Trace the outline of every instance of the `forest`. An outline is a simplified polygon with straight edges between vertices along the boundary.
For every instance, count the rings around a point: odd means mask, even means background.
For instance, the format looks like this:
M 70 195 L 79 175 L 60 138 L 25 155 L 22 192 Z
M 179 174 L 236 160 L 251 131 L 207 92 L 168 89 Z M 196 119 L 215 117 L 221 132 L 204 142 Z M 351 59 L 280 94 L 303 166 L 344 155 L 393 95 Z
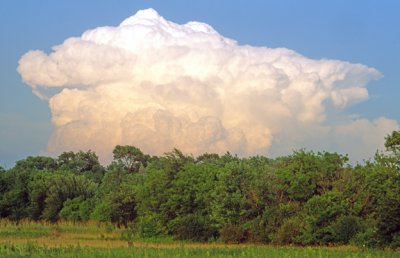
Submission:
M 0 166 L 0 217 L 16 222 L 26 220 L 55 222 L 62 221 L 91 221 L 106 222 L 129 229 L 131 233 L 142 238 L 169 236 L 175 239 L 204 242 L 216 240 L 228 243 L 267 243 L 281 245 L 337 245 L 352 244 L 362 247 L 378 248 L 383 247 L 400 248 L 400 131 L 394 131 L 385 138 L 385 151 L 377 151 L 373 159 L 354 165 L 348 164 L 348 156 L 329 152 L 316 152 L 300 149 L 287 156 L 272 158 L 262 156 L 240 157 L 227 153 L 223 155 L 206 153 L 197 157 L 185 154 L 176 149 L 161 156 L 146 155 L 136 146 L 118 145 L 113 149 L 113 161 L 107 166 L 101 165 L 94 151 L 64 152 L 55 158 L 40 156 L 30 157 L 17 161 L 14 167 L 6 169 Z

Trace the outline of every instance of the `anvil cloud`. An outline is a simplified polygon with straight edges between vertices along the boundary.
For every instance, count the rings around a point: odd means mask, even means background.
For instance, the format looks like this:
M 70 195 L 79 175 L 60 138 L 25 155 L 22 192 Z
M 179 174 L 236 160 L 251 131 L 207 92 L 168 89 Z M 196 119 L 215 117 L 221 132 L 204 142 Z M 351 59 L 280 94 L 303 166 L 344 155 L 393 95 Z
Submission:
M 55 131 L 48 143 L 47 153 L 54 154 L 67 150 L 91 149 L 97 152 L 104 162 L 110 161 L 112 148 L 118 144 L 129 144 L 134 145 L 151 154 L 161 154 L 175 147 L 193 155 L 209 152 L 223 153 L 227 151 L 241 155 L 289 153 L 292 149 L 306 147 L 337 150 L 363 159 L 381 146 L 383 137 L 392 130 L 398 128 L 398 122 L 382 117 L 372 121 L 364 119 L 351 119 L 344 109 L 354 103 L 368 99 L 367 83 L 382 76 L 377 70 L 363 65 L 334 60 L 313 60 L 288 49 L 260 47 L 239 44 L 234 40 L 222 36 L 208 24 L 193 21 L 182 25 L 165 20 L 153 8 L 138 12 L 115 27 L 99 27 L 85 32 L 79 37 L 68 38 L 60 45 L 54 47 L 51 53 L 47 54 L 39 50 L 30 51 L 20 58 L 18 70 L 25 83 L 32 87 L 34 93 L 49 102 Z

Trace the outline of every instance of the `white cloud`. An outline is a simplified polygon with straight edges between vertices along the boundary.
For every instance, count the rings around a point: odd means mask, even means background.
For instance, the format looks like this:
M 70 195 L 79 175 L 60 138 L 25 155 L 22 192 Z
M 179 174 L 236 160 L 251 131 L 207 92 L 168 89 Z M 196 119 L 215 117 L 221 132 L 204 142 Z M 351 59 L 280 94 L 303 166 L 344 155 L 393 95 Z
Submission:
M 359 161 L 373 157 L 377 149 L 384 150 L 384 137 L 394 130 L 399 130 L 399 125 L 396 121 L 381 117 L 371 121 L 364 119 L 357 119 L 347 124 L 335 126 L 335 141 L 339 149 L 343 149 L 352 154 L 352 158 Z
M 243 155 L 266 154 L 277 137 L 282 145 L 300 148 L 314 137 L 322 137 L 325 131 L 335 131 L 339 141 L 357 135 L 345 133 L 346 124 L 325 126 L 329 119 L 327 106 L 340 110 L 351 104 L 368 99 L 367 82 L 381 76 L 378 71 L 364 65 L 332 60 L 315 60 L 307 58 L 291 50 L 282 48 L 277 49 L 239 45 L 236 41 L 224 37 L 207 24 L 196 22 L 191 22 L 181 25 L 166 20 L 151 9 L 139 11 L 116 27 L 100 27 L 84 32 L 81 37 L 70 38 L 54 48 L 50 55 L 38 50 L 28 52 L 20 59 L 18 70 L 24 80 L 40 97 L 47 96 L 56 129 L 48 144 L 48 153 L 57 153 L 65 150 L 94 149 L 105 162 L 110 159 L 112 149 L 117 144 L 133 144 L 152 154 L 161 154 L 176 147 L 188 153 L 197 154 L 208 152 L 223 153 L 227 151 Z M 381 132 L 392 129 L 398 122 L 386 120 L 390 126 L 380 128 Z M 363 138 L 362 142 L 370 147 L 371 140 Z M 312 129 L 317 135 L 307 136 L 306 132 Z M 48 97 L 49 89 L 60 89 Z M 343 152 L 354 150 L 343 144 Z M 321 147 L 330 142 L 321 141 Z M 377 145 L 374 139 L 372 147 Z

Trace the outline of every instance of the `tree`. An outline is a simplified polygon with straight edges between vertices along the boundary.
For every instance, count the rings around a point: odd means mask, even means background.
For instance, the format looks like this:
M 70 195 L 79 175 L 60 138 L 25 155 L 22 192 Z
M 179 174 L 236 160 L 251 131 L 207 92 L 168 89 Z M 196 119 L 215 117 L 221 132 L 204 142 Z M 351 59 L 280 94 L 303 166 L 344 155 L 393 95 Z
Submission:
M 45 208 L 42 217 L 47 220 L 51 221 L 55 221 L 59 219 L 59 213 L 62 209 L 66 200 L 81 197 L 84 199 L 88 199 L 94 197 L 95 191 L 98 185 L 83 176 L 80 176 L 69 173 L 61 173 L 54 177 L 46 195 L 45 204 Z
M 146 165 L 148 158 L 149 160 L 149 155 L 144 155 L 140 149 L 134 146 L 124 145 L 125 146 L 118 145 L 113 149 L 113 154 L 114 162 L 119 165 L 123 166 L 128 172 L 133 173 L 138 172 L 141 165 Z
M 72 199 L 67 199 L 64 203 L 63 207 L 60 212 L 59 214 L 61 218 L 68 220 L 77 221 L 85 221 L 89 220 L 90 216 L 91 213 L 94 207 L 93 203 L 95 199 L 91 198 L 87 198 L 80 196 Z
M 237 161 L 231 161 L 224 166 L 224 168 L 220 169 L 217 174 L 215 188 L 213 192 L 212 209 L 212 217 L 218 228 L 222 229 L 223 227 L 227 227 L 239 225 L 244 225 L 249 204 L 246 194 L 249 183 L 248 180 L 248 172 L 243 165 L 244 164 Z
M 316 191 L 316 186 L 315 179 L 318 172 L 318 156 L 311 152 L 307 152 L 303 150 L 299 150 L 294 152 L 292 155 L 279 159 L 279 166 L 276 172 L 277 176 L 279 179 L 279 202 L 292 201 L 305 202 L 313 196 Z
M 13 220 L 19 220 L 27 216 L 27 207 L 29 204 L 29 195 L 27 187 L 29 180 L 29 171 L 25 171 L 9 170 L 10 175 L 6 179 L 6 184 L 9 184 L 7 191 L 0 197 L 0 217 L 8 217 Z
M 7 182 L 7 174 L 5 169 L 4 168 L 0 166 L 0 196 L 1 196 L 8 190 L 9 186 Z
M 149 236 L 149 237 L 167 233 L 167 223 L 171 214 L 166 214 L 162 206 L 162 205 L 168 201 L 168 186 L 170 183 L 167 176 L 166 171 L 162 169 L 161 161 L 155 159 L 152 163 L 151 161 L 146 168 L 146 173 L 141 174 L 137 174 L 140 178 L 139 182 L 134 186 L 137 200 L 138 224 L 137 224 L 139 233 L 144 236 Z
M 126 226 L 131 222 L 135 220 L 137 215 L 136 208 L 136 197 L 131 185 L 126 184 L 122 184 L 119 190 L 114 193 L 113 195 L 109 195 L 109 202 L 111 205 L 112 210 L 111 215 L 111 222 Z
M 99 161 L 98 157 L 95 152 L 90 150 L 85 152 L 84 151 L 80 151 L 76 153 L 72 152 L 73 151 L 68 152 L 64 152 L 60 154 L 57 160 L 57 163 L 60 170 L 70 171 L 76 174 L 82 174 L 90 178 L 99 183 L 104 174 L 104 169 L 101 165 Z
M 29 201 L 29 205 L 27 209 L 29 218 L 34 220 L 38 220 L 42 218 L 42 214 L 45 207 L 45 200 L 53 179 L 56 175 L 55 173 L 46 171 L 40 171 L 32 176 L 28 183 Z
M 17 161 L 15 166 L 14 169 L 19 170 L 31 170 L 29 171 L 36 170 L 42 170 L 55 171 L 58 167 L 56 160 L 50 157 L 39 156 L 35 157 L 30 156 L 25 159 Z
M 400 174 L 396 171 L 391 170 L 386 168 L 381 170 L 382 172 L 386 174 L 386 179 L 383 183 L 381 187 L 381 192 L 378 194 L 381 195 L 377 198 L 376 213 L 377 225 L 378 233 L 381 238 L 383 242 L 388 244 L 392 242 L 395 238 L 400 236 Z M 400 245 L 399 241 L 396 245 Z
M 134 191 L 135 177 L 140 174 L 135 173 L 135 174 L 130 173 L 121 166 L 119 165 L 109 166 L 109 167 L 96 194 L 96 205 L 92 214 L 92 218 L 101 221 L 109 221 L 117 224 L 126 226 L 136 218 L 136 195 Z
M 177 239 L 199 240 L 205 240 L 216 235 L 217 229 L 214 227 L 215 223 L 211 218 L 210 214 L 211 210 L 212 193 L 215 187 L 215 182 L 217 170 L 216 166 L 212 164 L 202 163 L 201 164 L 187 163 L 178 173 L 170 186 L 167 190 L 167 199 L 165 203 L 161 204 L 161 210 L 169 220 L 167 225 L 169 229 Z
M 301 236 L 299 237 L 302 244 L 327 244 L 335 241 L 335 234 L 333 225 L 335 225 L 336 220 L 341 216 L 346 214 L 347 210 L 347 206 L 342 194 L 342 193 L 331 191 L 332 192 L 327 192 L 322 195 L 316 195 L 307 201 L 304 208 L 306 224 Z
M 377 153 L 376 157 L 377 161 L 387 166 L 391 166 L 399 171 L 400 171 L 400 131 L 393 131 L 392 134 L 388 135 L 385 139 L 385 147 L 388 152 L 391 154 L 387 155 Z
M 400 131 L 393 131 L 392 134 L 385 137 L 385 146 L 387 150 L 392 152 L 396 154 L 400 154 Z

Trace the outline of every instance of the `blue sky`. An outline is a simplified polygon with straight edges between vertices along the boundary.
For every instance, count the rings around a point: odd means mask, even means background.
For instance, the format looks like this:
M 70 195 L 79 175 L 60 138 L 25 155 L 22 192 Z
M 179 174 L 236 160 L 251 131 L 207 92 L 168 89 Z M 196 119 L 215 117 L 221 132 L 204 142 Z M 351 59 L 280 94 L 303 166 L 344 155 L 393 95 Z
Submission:
M 380 71 L 384 77 L 368 84 L 369 100 L 348 107 L 346 112 L 373 120 L 381 115 L 400 122 L 400 111 L 398 103 L 400 96 L 400 17 L 398 13 L 400 2 L 395 0 L 335 1 L 174 1 L 88 1 L 68 0 L 52 1 L 48 0 L 34 1 L 4 0 L 0 2 L 0 29 L 2 36 L 0 42 L 0 165 L 7 167 L 13 166 L 14 162 L 29 155 L 39 155 L 45 148 L 53 129 L 48 103 L 33 95 L 30 88 L 21 82 L 21 77 L 16 70 L 20 57 L 31 49 L 39 49 L 48 53 L 54 45 L 60 44 L 68 37 L 81 35 L 86 30 L 101 26 L 116 26 L 123 20 L 139 10 L 151 7 L 168 20 L 181 24 L 192 20 L 208 23 L 223 36 L 237 40 L 241 44 L 247 44 L 255 46 L 282 47 L 288 48 L 312 59 L 335 59 L 367 65 Z

